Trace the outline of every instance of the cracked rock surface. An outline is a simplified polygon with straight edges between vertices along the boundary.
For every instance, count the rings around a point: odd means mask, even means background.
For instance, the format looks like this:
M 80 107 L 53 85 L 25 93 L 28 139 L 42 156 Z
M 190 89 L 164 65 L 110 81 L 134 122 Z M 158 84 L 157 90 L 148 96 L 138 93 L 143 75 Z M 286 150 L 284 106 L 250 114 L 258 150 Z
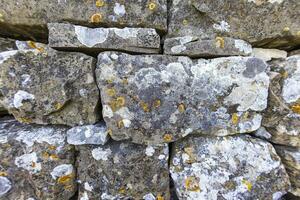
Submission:
M 264 110 L 267 105 L 269 78 L 266 73 L 267 64 L 260 59 L 248 57 L 231 57 L 206 60 L 202 59 L 192 60 L 187 57 L 178 57 L 162 55 L 131 55 L 115 52 L 105 52 L 98 55 L 98 65 L 96 71 L 97 82 L 100 90 L 103 109 L 103 116 L 111 136 L 116 140 L 130 139 L 136 143 L 147 143 L 156 144 L 174 141 L 187 135 L 193 133 L 208 135 L 221 136 L 239 133 L 252 132 L 260 127 L 262 117 L 259 112 Z

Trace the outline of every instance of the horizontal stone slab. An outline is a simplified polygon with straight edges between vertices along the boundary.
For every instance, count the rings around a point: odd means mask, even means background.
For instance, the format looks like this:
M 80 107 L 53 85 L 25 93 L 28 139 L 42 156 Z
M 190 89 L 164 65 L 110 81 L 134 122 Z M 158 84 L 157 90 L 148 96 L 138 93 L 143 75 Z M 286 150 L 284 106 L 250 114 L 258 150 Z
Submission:
M 49 124 L 62 124 L 71 126 L 95 123 L 99 117 L 98 110 L 99 92 L 94 77 L 94 71 L 96 63 L 95 59 L 80 53 L 74 53 L 60 52 L 52 49 L 44 45 L 31 42 L 18 43 L 20 50 L 10 51 L 0 53 L 0 92 L 4 96 L 0 99 L 0 103 L 21 122 L 26 123 Z
M 155 29 L 145 28 L 125 28 L 121 29 L 117 28 L 91 28 L 79 26 L 68 24 L 51 23 L 48 24 L 49 34 L 49 46 L 58 49 L 81 51 L 96 54 L 106 50 L 114 50 L 131 52 L 136 53 L 149 53 L 147 54 L 159 53 L 160 49 L 160 36 L 156 33 Z
M 252 48 L 250 44 L 242 40 L 225 37 L 217 37 L 214 39 L 199 39 L 199 37 L 187 36 L 182 37 L 167 38 L 164 43 L 164 53 L 171 55 L 183 55 L 195 58 L 200 57 L 209 57 L 232 56 L 239 55 L 244 56 L 249 56 L 252 52 Z
M 78 146 L 78 160 L 77 158 L 79 189 L 79 199 L 101 199 L 105 200 L 118 199 L 144 199 L 148 200 L 163 199 L 170 199 L 169 188 L 168 156 L 169 154 L 167 145 L 166 145 L 160 147 L 139 145 L 128 142 L 121 142 L 111 141 L 104 145 L 93 145 Z
M 0 171 L 0 198 L 5 200 L 16 199 L 40 199 L 59 200 L 70 199 L 75 193 L 77 189 L 75 178 L 76 174 L 76 170 L 74 166 L 75 162 L 75 149 L 66 143 L 66 132 L 67 128 L 62 126 L 50 126 L 28 125 L 21 124 L 15 120 L 10 118 L 6 118 L 0 120 Z
M 263 111 L 267 106 L 269 79 L 266 72 L 267 64 L 260 59 L 248 57 L 230 57 L 207 60 L 192 60 L 187 57 L 178 57 L 162 55 L 131 55 L 115 52 L 105 52 L 98 55 L 98 65 L 96 71 L 96 79 L 101 92 L 101 97 L 103 109 L 103 116 L 111 136 L 116 140 L 130 139 L 136 143 L 147 143 L 156 144 L 173 141 L 193 133 L 215 135 L 228 135 L 238 133 L 252 132 L 260 127 L 262 117 L 258 112 Z
M 271 61 L 273 59 L 285 59 L 287 56 L 287 52 L 283 50 L 273 49 L 254 48 L 252 54 L 253 56 L 261 59 L 267 62 L 267 61 Z
M 144 0 L 138 1 L 134 0 L 124 1 L 113 0 L 109 1 L 105 0 L 87 1 L 79 1 L 51 0 L 47 1 L 33 0 L 24 0 L 18 3 L 1 0 L 0 3 L 0 35 L 5 35 L 17 37 L 28 37 L 33 40 L 38 39 L 47 39 L 47 23 L 56 22 L 69 22 L 86 26 L 101 27 L 141 27 L 154 28 L 161 32 L 166 32 L 167 28 L 167 0 L 158 0 L 152 1 Z
M 300 147 L 300 79 L 300 55 L 295 55 L 285 59 L 277 60 L 270 62 L 271 71 L 271 79 L 269 99 L 268 103 L 268 107 L 264 114 L 263 124 L 266 128 L 270 135 L 269 139 L 275 143 L 290 146 Z
M 230 199 L 234 198 L 245 199 L 280 199 L 288 190 L 290 186 L 289 178 L 283 165 L 271 144 L 262 140 L 252 138 L 248 136 L 232 137 L 233 136 L 223 137 L 200 137 L 192 136 L 181 141 L 175 142 L 171 157 L 170 167 L 171 177 L 174 183 L 177 195 L 179 199 Z
M 245 40 L 256 47 L 277 48 L 292 49 L 300 45 L 300 20 L 298 10 L 300 10 L 300 4 L 298 0 L 267 0 L 263 1 L 259 0 L 218 0 L 214 1 L 208 0 L 193 0 L 191 1 L 173 1 L 170 3 L 168 31 L 168 38 L 175 37 L 191 36 L 198 37 L 202 39 L 213 39 L 222 36 Z

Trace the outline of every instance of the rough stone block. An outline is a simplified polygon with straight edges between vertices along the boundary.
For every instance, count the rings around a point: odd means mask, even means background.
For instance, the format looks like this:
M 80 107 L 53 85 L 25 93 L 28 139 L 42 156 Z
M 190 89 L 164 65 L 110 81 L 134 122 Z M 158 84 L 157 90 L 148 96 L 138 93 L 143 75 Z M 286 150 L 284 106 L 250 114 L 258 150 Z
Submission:
M 250 44 L 242 40 L 225 37 L 218 37 L 215 39 L 204 39 L 202 40 L 197 37 L 187 36 L 182 37 L 167 38 L 164 43 L 164 53 L 171 55 L 183 55 L 191 57 L 202 57 L 232 56 L 236 55 L 247 56 L 251 54 L 252 48 Z
M 267 62 L 267 61 L 271 61 L 273 59 L 285 59 L 287 56 L 287 52 L 283 50 L 273 49 L 254 48 L 252 53 L 253 57 L 256 57 L 261 59 Z
M 36 199 L 65 200 L 70 198 L 76 193 L 76 184 L 75 179 L 76 171 L 74 165 L 75 161 L 74 157 L 75 151 L 71 145 L 66 144 L 66 132 L 67 128 L 60 126 L 23 125 L 12 119 L 0 119 L 0 126 L 0 198 L 3 200 L 23 200 Z
M 220 199 L 280 199 L 288 190 L 290 186 L 289 178 L 281 161 L 271 144 L 262 140 L 249 137 L 250 136 L 206 137 L 191 137 L 175 143 L 171 157 L 171 162 L 170 171 L 179 199 L 209 199 L 213 200 Z
M 117 28 L 91 28 L 79 26 L 68 24 L 51 23 L 48 24 L 49 34 L 49 46 L 58 49 L 73 50 L 96 54 L 98 55 L 101 51 L 110 50 L 114 50 L 130 52 L 137 53 L 149 53 L 147 54 L 159 53 L 160 49 L 160 36 L 156 33 L 155 29 L 145 28 L 125 28 L 121 29 Z
M 94 80 L 94 71 L 96 63 L 95 59 L 80 53 L 73 53 L 61 52 L 51 49 L 44 45 L 28 42 L 33 49 L 26 49 L 26 42 L 18 45 L 25 50 L 8 51 L 0 53 L 0 92 L 3 96 L 0 103 L 21 122 L 26 123 L 49 124 L 63 124 L 73 126 L 75 125 L 92 124 L 96 122 L 98 118 L 98 111 L 99 91 Z
M 69 22 L 88 26 L 133 27 L 144 27 L 157 29 L 162 32 L 166 32 L 167 26 L 167 0 L 138 0 L 140 1 L 132 0 L 125 1 L 113 0 L 78 0 L 74 1 L 58 0 L 22 0 L 17 3 L 14 1 L 0 0 L 0 35 L 8 35 L 16 37 L 21 36 L 33 39 L 47 39 L 47 23 L 56 22 Z
M 248 57 L 230 57 L 207 60 L 201 59 L 193 61 L 187 57 L 178 57 L 162 55 L 129 55 L 124 53 L 110 52 L 105 52 L 98 55 L 98 65 L 96 71 L 96 79 L 101 92 L 101 97 L 103 108 L 103 116 L 111 136 L 116 140 L 130 139 L 136 143 L 142 143 L 155 144 L 174 141 L 187 135 L 193 133 L 215 135 L 226 135 L 256 131 L 260 127 L 262 116 L 258 113 L 267 107 L 267 102 L 269 79 L 266 72 L 267 64 L 260 59 Z
M 78 146 L 79 153 L 77 161 L 78 169 L 78 178 L 80 183 L 79 188 L 79 198 L 84 199 L 100 199 L 104 200 L 121 199 L 144 199 L 148 200 L 163 199 L 169 199 L 169 183 L 168 160 L 168 147 L 167 145 L 159 147 L 149 146 L 148 147 L 127 142 L 123 142 L 109 141 L 107 144 L 98 146 Z
M 198 37 L 202 39 L 213 39 L 221 36 L 225 36 L 244 40 L 256 46 L 262 46 L 270 48 L 281 48 L 290 49 L 299 46 L 300 42 L 300 20 L 299 16 L 300 4 L 298 0 L 216 0 L 189 0 L 183 1 L 175 0 L 171 2 L 169 14 L 168 37 L 176 37 L 189 36 Z
M 271 82 L 270 86 L 268 107 L 264 114 L 263 123 L 267 130 L 271 135 L 273 143 L 281 144 L 291 146 L 300 147 L 300 79 L 300 54 L 295 56 L 291 56 L 284 60 L 277 60 L 270 62 L 271 70 Z

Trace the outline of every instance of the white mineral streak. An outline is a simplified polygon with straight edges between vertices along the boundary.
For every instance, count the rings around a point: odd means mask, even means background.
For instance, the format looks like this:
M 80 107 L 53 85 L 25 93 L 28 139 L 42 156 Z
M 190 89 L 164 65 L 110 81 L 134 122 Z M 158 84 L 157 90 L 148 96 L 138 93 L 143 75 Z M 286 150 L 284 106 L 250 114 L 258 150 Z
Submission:
M 12 187 L 12 184 L 8 178 L 1 176 L 0 177 L 0 197 L 4 196 L 4 195 L 10 191 Z
M 112 152 L 109 148 L 105 149 L 104 149 L 100 147 L 96 148 L 92 150 L 92 155 L 94 159 L 98 161 L 101 160 L 106 161 L 110 158 L 109 157 L 112 153 Z
M 1 52 L 0 55 L 0 64 L 4 63 L 4 61 L 5 61 L 16 54 L 17 53 L 19 52 L 16 50 L 11 50 L 13 51 L 9 51 Z
M 105 42 L 107 40 L 109 33 L 109 29 L 105 28 L 91 28 L 79 26 L 75 26 L 75 33 L 77 37 L 77 38 L 80 42 L 82 44 L 86 46 L 91 48 L 98 44 Z
M 112 29 L 117 36 L 123 39 L 136 38 L 138 35 L 138 33 L 140 29 L 136 28 L 129 28 L 125 27 L 127 28 L 121 28 L 123 29 L 117 28 L 112 28 Z
M 34 100 L 35 98 L 35 96 L 34 95 L 22 90 L 20 90 L 14 95 L 13 104 L 15 108 L 21 108 L 19 107 L 23 106 L 23 101 L 28 100 Z
M 150 157 L 154 155 L 155 151 L 155 150 L 152 146 L 148 146 L 146 149 L 145 154 L 146 152 L 146 155 Z
M 213 28 L 218 31 L 221 32 L 229 32 L 230 30 L 230 26 L 226 21 L 222 21 L 218 24 L 213 24 Z
M 282 90 L 282 96 L 286 103 L 291 103 L 296 102 L 299 98 L 300 100 L 300 86 L 299 88 L 300 82 L 300 58 L 297 62 L 297 68 L 293 74 L 288 78 L 285 80 L 284 81 L 283 87 Z
M 248 43 L 242 40 L 236 39 L 234 40 L 235 44 L 235 46 L 238 50 L 239 49 L 240 52 L 244 52 L 246 54 L 251 54 L 252 52 L 252 46 Z
M 126 13 L 125 6 L 118 3 L 115 3 L 114 9 L 113 9 L 115 14 L 121 17 L 125 15 Z

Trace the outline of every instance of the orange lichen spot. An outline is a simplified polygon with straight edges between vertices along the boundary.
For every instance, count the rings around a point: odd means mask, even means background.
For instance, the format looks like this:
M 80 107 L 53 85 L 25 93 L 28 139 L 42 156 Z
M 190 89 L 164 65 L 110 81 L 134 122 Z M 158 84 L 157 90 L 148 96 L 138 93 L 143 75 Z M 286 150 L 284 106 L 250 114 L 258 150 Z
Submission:
M 67 185 L 63 187 L 65 188 L 64 189 L 68 191 L 72 191 L 73 189 L 73 185 Z
M 284 27 L 283 30 L 283 32 L 289 32 L 290 30 L 290 28 L 288 27 Z
M 111 89 L 107 89 L 106 92 L 108 96 L 112 96 L 111 97 L 116 95 L 116 92 L 114 88 L 109 88 Z
M 182 22 L 182 24 L 186 26 L 187 24 L 188 26 L 188 20 L 184 19 Z
M 234 125 L 237 125 L 239 120 L 239 117 L 237 113 L 233 113 L 235 114 L 232 114 L 232 116 L 231 120 Z
M 37 47 L 36 43 L 32 41 L 28 41 L 27 43 L 30 48 L 36 49 L 41 52 L 44 51 L 44 48 L 40 47 Z
M 108 135 L 112 136 L 112 129 L 108 129 L 107 132 Z
M 51 160 L 59 160 L 59 159 L 58 155 L 54 154 L 51 154 L 50 157 Z
M 117 125 L 119 129 L 124 128 L 124 124 L 123 120 L 121 120 L 117 122 Z
M 149 10 L 153 11 L 154 10 L 155 10 L 157 6 L 155 2 L 150 2 L 148 5 Z
M 191 147 L 186 147 L 185 146 L 184 151 L 189 157 L 189 158 L 187 161 L 186 159 L 186 163 L 190 164 L 194 162 L 195 162 L 195 157 L 193 152 L 193 148 Z
M 57 102 L 54 106 L 56 110 L 58 110 L 62 108 L 63 106 L 63 104 L 62 104 L 58 102 L 58 104 Z
M 247 188 L 247 189 L 249 192 L 252 188 L 252 184 L 248 181 L 244 179 L 242 180 L 242 184 L 244 184 Z
M 292 106 L 291 109 L 292 111 L 298 114 L 300 114 L 300 104 L 296 104 Z
M 22 123 L 27 124 L 32 123 L 32 119 L 24 117 L 19 117 L 21 118 L 16 119 Z
M 116 102 L 117 102 L 117 106 L 120 107 L 124 106 L 126 102 L 125 101 L 125 97 L 117 97 Z
M 121 194 L 125 194 L 126 192 L 126 191 L 125 187 L 121 187 L 119 190 L 120 195 Z
M 186 109 L 184 104 L 182 103 L 178 105 L 178 109 L 180 113 L 186 112 L 185 111 Z
M 104 0 L 96 0 L 96 6 L 99 7 L 103 7 L 105 4 Z
M 31 162 L 31 167 L 35 168 L 36 167 L 36 163 L 35 162 Z
M 281 73 L 281 75 L 283 78 L 287 78 L 289 74 L 287 73 L 289 72 L 285 71 Z
M 223 37 L 216 37 L 215 41 L 216 39 L 216 43 L 215 43 L 217 47 L 222 48 L 226 47 L 225 46 L 225 42 Z
M 44 159 L 48 159 L 50 156 L 48 152 L 44 152 L 43 151 L 42 156 Z
M 161 106 L 161 102 L 158 98 L 157 100 L 155 100 L 153 105 L 154 105 L 155 108 L 159 108 Z
M 171 134 L 165 134 L 163 137 L 164 141 L 167 142 L 171 142 L 173 138 Z
M 160 194 L 158 194 L 156 200 L 164 200 L 164 197 Z
M 141 107 L 144 111 L 145 112 L 150 112 L 149 105 L 146 103 L 142 101 L 141 103 L 140 101 L 140 105 Z
M 188 176 L 185 180 L 185 188 L 189 191 L 199 192 L 200 190 L 199 183 L 198 181 L 195 177 L 191 176 L 189 178 Z
M 7 173 L 2 171 L 0 171 L 0 176 L 7 176 Z
M 53 145 L 51 145 L 47 148 L 51 150 L 56 150 L 57 147 Z
M 103 18 L 101 13 L 95 13 L 97 14 L 93 14 L 90 19 L 91 22 L 94 23 L 100 23 L 101 22 Z
M 61 184 L 65 184 L 70 182 L 72 180 L 73 176 L 74 175 L 70 174 L 68 175 L 62 176 L 58 178 L 57 182 Z

